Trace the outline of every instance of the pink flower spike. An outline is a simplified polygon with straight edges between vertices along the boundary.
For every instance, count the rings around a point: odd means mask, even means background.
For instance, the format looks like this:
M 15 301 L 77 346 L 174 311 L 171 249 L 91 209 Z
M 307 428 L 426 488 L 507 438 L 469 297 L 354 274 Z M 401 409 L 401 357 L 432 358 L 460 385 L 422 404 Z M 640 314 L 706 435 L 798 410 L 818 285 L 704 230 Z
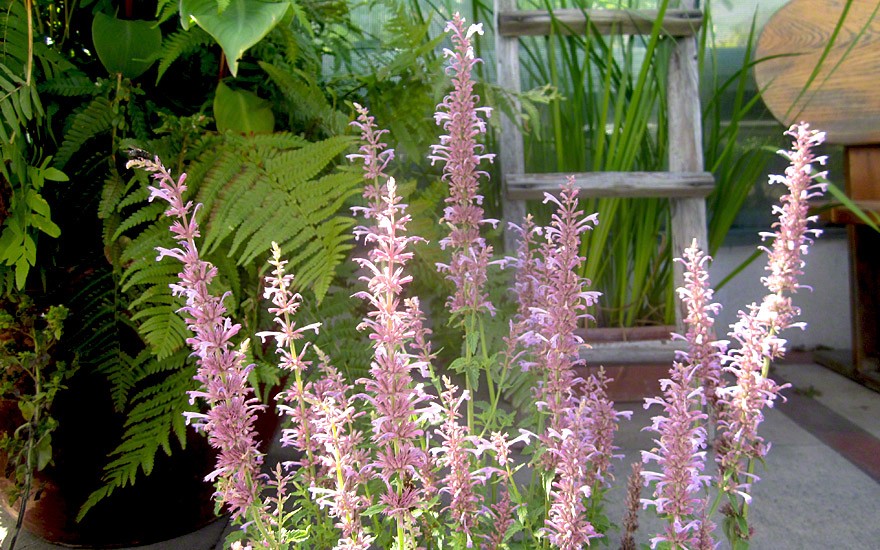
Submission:
M 257 448 L 255 430 L 256 413 L 263 408 L 253 396 L 254 392 L 246 380 L 253 365 L 244 365 L 245 353 L 232 347 L 231 339 L 241 328 L 225 315 L 224 296 L 212 295 L 208 289 L 217 271 L 211 264 L 201 259 L 194 240 L 198 233 L 198 225 L 194 218 L 198 208 L 183 200 L 185 173 L 175 180 L 157 157 L 153 161 L 142 159 L 131 160 L 126 167 L 142 169 L 151 174 L 158 186 L 150 188 L 150 200 L 158 198 L 170 203 L 165 215 L 177 218 L 171 228 L 180 248 L 159 250 L 159 259 L 168 256 L 183 263 L 183 270 L 179 275 L 180 283 L 172 285 L 173 294 L 185 297 L 186 305 L 180 309 L 193 336 L 187 339 L 197 358 L 197 373 L 194 378 L 202 387 L 189 393 L 191 400 L 205 399 L 209 412 L 186 415 L 188 421 L 206 432 L 210 444 L 219 451 L 214 471 L 206 478 L 217 481 L 215 498 L 229 509 L 233 518 L 239 518 L 252 511 L 267 516 L 261 505 L 256 505 L 262 487 L 258 479 L 263 456 Z
M 465 29 L 465 20 L 457 12 L 445 28 L 452 33 L 453 50 L 445 50 L 445 54 L 450 60 L 449 71 L 453 82 L 453 89 L 438 106 L 435 121 L 448 133 L 440 136 L 439 143 L 431 146 L 432 154 L 428 157 L 431 161 L 443 163 L 443 179 L 448 182 L 450 190 L 441 222 L 450 226 L 450 234 L 439 243 L 443 249 L 450 248 L 452 257 L 448 264 L 439 264 L 438 269 L 446 274 L 456 290 L 447 303 L 452 313 L 484 311 L 494 315 L 495 308 L 489 301 L 485 289 L 487 278 L 486 272 L 492 255 L 492 248 L 480 234 L 480 226 L 495 221 L 484 219 L 484 211 L 481 206 L 483 198 L 479 193 L 479 178 L 486 174 L 478 168 L 482 160 L 493 161 L 494 155 L 482 153 L 482 145 L 477 143 L 478 136 L 486 132 L 486 125 L 480 114 L 488 115 L 490 109 L 476 107 L 479 97 L 474 93 L 473 68 L 480 60 L 475 58 L 471 41 L 473 34 L 482 34 L 482 27 L 478 25 Z

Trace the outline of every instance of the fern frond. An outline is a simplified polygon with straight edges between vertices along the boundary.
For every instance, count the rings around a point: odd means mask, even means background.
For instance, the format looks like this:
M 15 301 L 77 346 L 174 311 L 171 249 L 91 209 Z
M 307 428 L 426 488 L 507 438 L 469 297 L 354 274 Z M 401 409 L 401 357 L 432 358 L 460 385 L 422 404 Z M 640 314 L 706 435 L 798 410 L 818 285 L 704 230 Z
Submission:
M 117 170 L 111 170 L 105 180 L 101 190 L 101 197 L 98 208 L 98 215 L 99 219 L 108 219 L 117 209 L 118 205 L 129 189 L 130 185 L 125 182 Z
M 258 224 L 266 224 L 271 223 L 272 218 L 269 214 L 277 214 L 279 198 L 284 205 L 284 197 L 274 192 L 269 181 L 264 178 L 250 178 L 239 180 L 234 180 L 221 192 L 219 204 L 211 213 L 205 226 L 203 247 L 207 254 L 215 251 L 222 241 L 234 233 L 244 222 L 249 222 L 248 227 Z
M 107 98 L 98 95 L 87 106 L 72 115 L 71 127 L 65 133 L 63 142 L 54 160 L 55 165 L 62 169 L 80 148 L 90 139 L 112 128 L 115 115 L 112 105 Z
M 82 73 L 61 75 L 49 80 L 43 82 L 39 84 L 39 90 L 48 94 L 66 97 L 74 97 L 94 95 L 98 89 L 92 80 Z
M 124 272 L 120 282 L 122 290 L 125 292 L 132 290 L 136 285 L 147 285 L 164 287 L 165 293 L 168 294 L 168 284 L 177 282 L 180 269 L 180 265 L 169 261 L 170 262 L 156 262 L 133 265 Z
M 132 321 L 138 324 L 138 331 L 141 336 L 149 345 L 158 360 L 165 359 L 184 347 L 186 339 L 189 335 L 186 324 L 177 312 L 181 305 L 174 300 L 170 298 L 166 304 L 157 303 L 138 311 L 131 317 Z
M 327 135 L 339 135 L 344 133 L 345 127 L 348 122 L 347 116 L 335 109 L 329 102 L 322 89 L 316 83 L 303 80 L 303 76 L 292 73 L 281 67 L 260 60 L 259 65 L 267 74 L 288 101 L 289 105 L 282 105 L 291 116 L 307 122 L 317 121 Z
M 121 257 L 121 262 L 124 264 L 134 262 L 154 262 L 156 257 L 156 252 L 155 247 L 158 245 L 168 245 L 173 244 L 169 238 L 168 227 L 158 223 L 146 228 L 137 235 L 123 251 Z
M 258 134 L 246 137 L 247 141 L 252 147 L 262 150 L 269 149 L 295 149 L 307 146 L 311 142 L 299 135 L 288 132 L 272 132 L 274 133 Z
M 134 213 L 124 219 L 120 224 L 116 232 L 112 235 L 111 240 L 116 240 L 126 231 L 133 228 L 148 222 L 154 222 L 160 219 L 165 210 L 165 205 L 157 202 L 148 203 L 135 211 Z
M 132 357 L 123 352 L 118 354 L 118 364 L 111 369 L 104 369 L 104 373 L 111 385 L 111 395 L 114 405 L 114 409 L 118 412 L 122 412 L 128 404 L 131 392 L 135 389 L 139 379 L 136 373 L 143 368 L 143 364 L 154 359 L 148 349 L 144 349 L 136 356 Z
M 296 190 L 305 182 L 319 175 L 321 171 L 325 170 L 330 162 L 347 149 L 355 142 L 353 136 L 346 136 L 342 135 L 306 145 L 300 148 L 284 150 L 274 154 L 270 151 L 258 149 L 258 154 L 265 164 L 265 169 L 268 174 L 274 175 L 277 182 L 282 190 L 289 192 Z
M 186 392 L 194 387 L 195 383 L 191 378 L 195 373 L 195 365 L 184 365 L 188 353 L 184 351 L 172 357 L 169 361 L 178 361 L 176 369 L 160 383 L 149 385 L 149 391 L 143 391 L 133 399 L 135 404 L 126 423 L 123 441 L 110 455 L 115 458 L 104 468 L 102 479 L 104 485 L 93 492 L 82 506 L 77 516 L 80 521 L 93 506 L 111 494 L 115 489 L 133 484 L 142 471 L 146 476 L 152 471 L 155 457 L 160 448 L 171 455 L 171 434 L 175 435 L 181 447 L 185 446 L 185 426 L 181 411 L 191 410 Z
M 181 30 L 167 37 L 164 37 L 162 41 L 162 47 L 159 58 L 156 83 L 158 83 L 169 67 L 179 58 L 193 52 L 206 45 L 212 44 L 213 40 L 209 34 L 197 26 L 192 26 L 189 30 L 185 31 Z

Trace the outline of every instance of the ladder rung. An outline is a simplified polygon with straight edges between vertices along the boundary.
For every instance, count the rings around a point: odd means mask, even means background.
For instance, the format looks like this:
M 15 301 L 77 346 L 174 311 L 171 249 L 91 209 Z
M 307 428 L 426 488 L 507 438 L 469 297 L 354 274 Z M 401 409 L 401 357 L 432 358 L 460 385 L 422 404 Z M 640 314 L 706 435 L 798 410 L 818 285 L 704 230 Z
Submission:
M 505 174 L 505 185 L 510 199 L 542 199 L 545 192 L 556 194 L 569 175 L 574 177 L 576 186 L 584 197 L 672 198 L 705 197 L 714 189 L 714 179 L 711 173 L 705 172 L 591 172 L 574 174 L 556 173 Z
M 499 12 L 497 20 L 500 34 L 504 36 L 547 36 L 551 34 L 554 20 L 558 23 L 557 32 L 582 35 L 586 33 L 588 20 L 595 31 L 601 34 L 650 35 L 654 21 L 658 14 L 658 10 L 570 9 L 544 10 L 520 10 Z M 667 10 L 663 19 L 662 34 L 675 37 L 692 36 L 696 34 L 702 23 L 703 17 L 701 10 Z

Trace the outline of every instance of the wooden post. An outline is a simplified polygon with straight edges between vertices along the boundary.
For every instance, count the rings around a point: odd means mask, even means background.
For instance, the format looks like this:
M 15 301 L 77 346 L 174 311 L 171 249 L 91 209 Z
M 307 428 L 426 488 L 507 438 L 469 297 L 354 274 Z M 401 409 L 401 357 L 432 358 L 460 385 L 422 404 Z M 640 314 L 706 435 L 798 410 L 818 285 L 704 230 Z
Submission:
M 667 91 L 668 95 L 669 159 L 669 170 L 675 172 L 703 172 L 702 133 L 697 58 L 697 37 L 682 37 L 677 40 L 669 62 Z M 705 200 L 701 198 L 671 198 L 672 226 L 670 230 L 673 257 L 680 257 L 695 237 L 700 247 L 706 251 L 708 243 Z M 674 284 L 677 289 L 684 284 L 684 270 L 682 265 L 676 261 L 674 268 Z M 679 302 L 676 317 L 676 331 L 684 333 L 683 319 L 686 313 Z M 695 8 L 695 0 L 683 0 L 681 8 Z
M 502 174 L 501 191 L 502 218 L 505 252 L 511 254 L 515 253 L 517 240 L 516 234 L 508 229 L 508 223 L 521 224 L 526 214 L 526 205 L 524 200 L 511 199 L 508 193 L 504 174 L 521 174 L 525 172 L 523 139 L 521 133 L 514 120 L 501 113 L 501 130 L 499 140 L 499 160 Z M 494 0 L 495 28 L 495 48 L 497 75 L 497 84 L 503 89 L 516 93 L 521 90 L 519 52 L 519 38 L 515 36 L 504 36 L 499 32 L 498 15 L 503 10 L 516 10 L 516 0 Z M 514 111 L 520 107 L 515 99 L 512 105 Z

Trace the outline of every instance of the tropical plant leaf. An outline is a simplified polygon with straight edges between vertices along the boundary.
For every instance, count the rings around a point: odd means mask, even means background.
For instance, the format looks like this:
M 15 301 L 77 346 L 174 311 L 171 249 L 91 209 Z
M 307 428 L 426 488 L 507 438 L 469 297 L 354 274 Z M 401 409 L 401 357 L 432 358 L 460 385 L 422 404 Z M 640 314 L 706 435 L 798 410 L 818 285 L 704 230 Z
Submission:
M 265 37 L 282 19 L 290 7 L 288 2 L 270 2 L 259 0 L 229 0 L 229 4 L 222 12 L 218 12 L 216 0 L 180 0 L 181 24 L 186 31 L 193 21 L 214 38 L 223 50 L 232 75 L 237 76 L 238 62 L 245 51 Z
M 224 132 L 229 130 L 241 133 L 271 133 L 274 128 L 275 119 L 270 102 L 247 90 L 234 90 L 221 81 L 216 89 L 213 107 L 214 115 L 218 130 Z

